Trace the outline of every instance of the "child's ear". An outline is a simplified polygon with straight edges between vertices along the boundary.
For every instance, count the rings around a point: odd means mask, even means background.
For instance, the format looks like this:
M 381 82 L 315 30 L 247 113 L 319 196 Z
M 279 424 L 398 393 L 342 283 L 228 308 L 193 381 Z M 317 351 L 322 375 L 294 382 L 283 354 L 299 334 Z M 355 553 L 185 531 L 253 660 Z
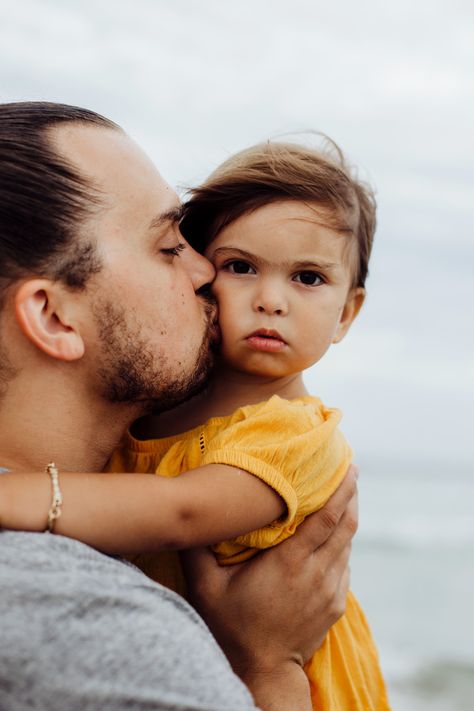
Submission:
M 337 343 L 341 341 L 348 331 L 354 320 L 357 316 L 364 302 L 366 293 L 364 288 L 358 287 L 350 290 L 340 316 L 339 322 L 332 342 Z
M 71 293 L 61 284 L 47 279 L 32 279 L 24 282 L 17 291 L 14 298 L 15 312 L 17 322 L 24 335 L 40 350 L 50 356 L 59 360 L 72 361 L 80 359 L 84 355 L 85 346 L 75 318 L 74 300 Z

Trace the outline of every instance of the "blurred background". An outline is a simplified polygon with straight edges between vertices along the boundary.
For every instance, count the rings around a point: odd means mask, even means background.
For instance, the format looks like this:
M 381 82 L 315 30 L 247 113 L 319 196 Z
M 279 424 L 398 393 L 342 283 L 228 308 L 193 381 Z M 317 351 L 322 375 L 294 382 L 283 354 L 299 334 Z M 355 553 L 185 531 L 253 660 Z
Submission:
M 473 278 L 474 248 L 474 5 L 468 0 L 333 1 L 305 0 L 80 0 L 0 0 L 0 101 L 35 99 L 65 102 L 89 107 L 114 119 L 145 147 L 167 179 L 178 188 L 195 184 L 233 152 L 258 141 L 290 132 L 318 129 L 334 138 L 377 190 L 379 222 L 364 311 L 348 338 L 306 374 L 310 390 L 344 411 L 344 428 L 361 466 L 361 522 L 352 560 L 353 588 L 363 603 L 377 639 L 394 711 L 452 711 L 472 709 L 474 686 L 474 464 L 472 407 L 474 391 Z

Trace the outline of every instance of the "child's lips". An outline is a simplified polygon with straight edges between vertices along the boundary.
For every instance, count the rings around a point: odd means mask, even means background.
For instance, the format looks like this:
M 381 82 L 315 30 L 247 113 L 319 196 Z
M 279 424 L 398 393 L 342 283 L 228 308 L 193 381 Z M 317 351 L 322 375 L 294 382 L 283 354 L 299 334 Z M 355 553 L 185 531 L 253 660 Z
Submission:
M 287 344 L 280 334 L 276 330 L 270 329 L 258 329 L 245 338 L 247 343 L 252 349 L 273 353 L 279 352 L 285 348 Z

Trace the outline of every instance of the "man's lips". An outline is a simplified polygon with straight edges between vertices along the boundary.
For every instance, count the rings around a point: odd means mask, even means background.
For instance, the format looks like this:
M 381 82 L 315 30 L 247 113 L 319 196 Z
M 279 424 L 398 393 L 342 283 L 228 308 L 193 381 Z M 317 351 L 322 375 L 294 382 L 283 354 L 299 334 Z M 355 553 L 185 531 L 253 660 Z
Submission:
M 273 353 L 279 352 L 285 348 L 287 344 L 280 334 L 276 330 L 270 329 L 258 329 L 247 336 L 245 340 L 250 347 L 255 350 Z

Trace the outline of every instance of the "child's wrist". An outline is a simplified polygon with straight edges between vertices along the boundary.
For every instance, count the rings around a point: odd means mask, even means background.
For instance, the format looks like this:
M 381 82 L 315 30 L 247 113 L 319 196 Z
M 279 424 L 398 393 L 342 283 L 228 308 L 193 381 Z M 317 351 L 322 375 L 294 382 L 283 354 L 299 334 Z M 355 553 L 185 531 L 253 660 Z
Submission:
M 39 473 L 30 475 L 10 472 L 0 475 L 0 528 L 38 532 L 45 530 L 50 502 L 50 484 L 47 476 Z

